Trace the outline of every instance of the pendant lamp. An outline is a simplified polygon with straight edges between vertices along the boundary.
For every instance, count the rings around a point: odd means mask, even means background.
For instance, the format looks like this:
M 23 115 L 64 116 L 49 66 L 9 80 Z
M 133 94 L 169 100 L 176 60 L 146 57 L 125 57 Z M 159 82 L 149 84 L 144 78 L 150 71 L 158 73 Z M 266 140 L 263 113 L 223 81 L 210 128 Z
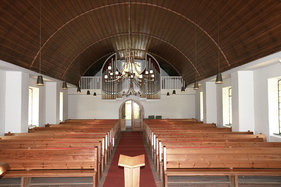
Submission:
M 40 22 L 40 32 L 39 36 L 40 34 L 40 39 L 39 44 L 40 42 L 40 49 L 39 47 L 40 52 L 39 57 L 39 73 L 41 73 L 41 39 L 42 41 L 41 37 L 42 39 L 41 34 L 41 0 L 40 1 L 40 20 L 39 18 Z M 37 86 L 44 86 L 43 76 L 42 75 L 38 75 L 37 78 L 37 83 L 36 81 Z
M 216 77 L 216 84 L 222 84 L 223 82 L 222 76 L 220 72 L 219 72 Z
M 38 75 L 36 84 L 38 85 L 36 86 L 43 86 L 44 85 L 43 76 L 42 75 Z
M 198 90 L 199 89 L 199 85 L 197 81 L 194 82 L 194 87 L 193 88 L 194 90 Z
M 77 87 L 77 93 L 81 93 L 81 89 L 79 85 Z
M 62 89 L 65 90 L 67 89 L 67 84 L 65 80 L 62 85 Z

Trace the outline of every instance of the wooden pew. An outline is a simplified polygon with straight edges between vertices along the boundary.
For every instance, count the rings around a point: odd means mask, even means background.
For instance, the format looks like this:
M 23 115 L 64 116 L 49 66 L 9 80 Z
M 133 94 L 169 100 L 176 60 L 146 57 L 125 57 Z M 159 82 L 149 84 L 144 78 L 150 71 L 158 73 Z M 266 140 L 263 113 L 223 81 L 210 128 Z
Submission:
M 37 149 L 0 149 L 0 160 L 9 163 L 9 167 L 8 171 L 4 174 L 3 178 L 17 178 L 21 177 L 21 187 L 25 187 L 28 186 L 32 177 L 93 177 L 93 186 L 95 187 L 97 184 L 97 153 L 98 149 L 93 147 L 94 148 L 59 148 Z
M 115 143 L 114 143 L 120 130 L 118 120 L 100 120 L 97 124 L 95 120 L 88 120 L 88 124 L 80 123 L 67 123 L 56 125 L 49 125 L 43 128 L 41 127 L 31 130 L 30 133 L 10 133 L 6 136 L 0 137 L 0 150 L 37 150 L 48 150 L 53 149 L 57 150 L 64 149 L 62 150 L 86 149 L 84 150 L 95 148 L 97 152 L 94 156 L 97 164 L 95 168 L 95 177 L 94 183 L 97 183 L 101 172 L 103 171 L 104 166 L 107 162 L 110 153 Z M 21 175 L 23 176 L 22 181 L 22 186 L 29 182 L 29 176 L 40 177 L 51 177 L 56 174 L 50 171 L 40 170 L 38 168 L 33 169 L 35 170 L 27 171 L 20 170 L 16 175 L 14 171 L 6 173 L 5 177 L 17 177 Z M 72 177 L 78 171 L 64 170 L 55 168 L 60 177 Z M 93 172 L 86 170 L 82 170 L 78 172 L 78 176 L 91 176 Z M 76 156 L 80 158 L 80 154 Z M 84 166 L 79 167 L 84 169 Z
M 88 142 L 93 144 L 93 146 L 97 146 L 100 151 L 98 152 L 98 156 L 101 170 L 102 172 L 105 166 L 108 162 L 110 150 L 109 145 L 109 141 L 108 143 L 106 136 L 105 138 L 103 134 L 86 134 L 86 135 L 78 133 L 70 134 L 56 133 L 58 134 L 52 133 L 54 134 L 46 133 L 33 133 L 35 134 L 29 133 L 20 133 L 16 135 L 18 136 L 4 136 L 0 138 L 0 142 L 7 140 L 3 143 L 7 144 L 7 141 L 15 141 L 19 140 L 16 143 L 23 147 L 32 147 L 31 142 L 34 146 L 47 145 L 57 142 L 58 145 L 62 143 L 66 143 L 69 144 L 70 142 L 78 144 L 75 142 L 82 143 L 86 143 Z M 23 146 L 24 142 L 28 142 L 25 144 L 30 144 Z
M 272 143 L 265 142 L 267 138 L 263 135 L 255 135 L 251 132 L 231 132 L 231 128 L 216 128 L 202 124 L 180 120 L 166 120 L 162 123 L 161 119 L 157 121 L 147 120 L 145 125 L 145 135 L 150 146 L 158 172 L 163 175 L 165 187 L 168 185 L 168 176 L 226 176 L 230 176 L 232 185 L 238 187 L 238 175 L 265 176 L 281 176 L 281 144 L 276 142 Z
M 0 141 L 0 149 L 7 149 L 5 148 L 14 149 L 44 149 L 55 148 L 53 149 L 62 148 L 66 148 L 64 149 L 73 148 L 90 148 L 95 147 L 98 149 L 97 154 L 97 163 L 98 161 L 97 174 L 99 180 L 101 176 L 101 174 L 104 170 L 105 165 L 104 158 L 104 153 L 102 153 L 103 149 L 102 148 L 102 143 L 101 141 L 97 142 L 86 142 L 76 141 L 72 141 L 66 142 L 68 141 L 52 140 L 38 141 L 34 140 L 30 141 L 31 140 L 20 140 L 20 142 L 16 141 L 16 142 L 10 140 L 8 141 Z
M 238 187 L 238 175 L 263 176 L 281 176 L 281 151 L 280 147 L 236 147 L 228 148 L 216 147 L 194 148 L 182 148 L 164 147 L 163 151 L 164 161 L 164 186 L 168 187 L 168 176 L 200 176 L 204 175 L 215 176 L 229 176 L 232 178 L 233 186 Z

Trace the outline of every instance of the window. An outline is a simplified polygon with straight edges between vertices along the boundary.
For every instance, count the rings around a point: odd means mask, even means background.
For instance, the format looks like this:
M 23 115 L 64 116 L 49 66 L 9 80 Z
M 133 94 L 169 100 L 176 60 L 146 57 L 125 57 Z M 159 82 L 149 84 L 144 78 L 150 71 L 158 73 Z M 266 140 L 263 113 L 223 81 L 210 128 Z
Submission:
M 281 80 L 278 76 L 278 78 L 272 78 L 268 79 L 268 113 L 269 127 L 269 131 L 270 135 L 276 134 L 274 135 L 279 135 L 281 130 L 280 129 L 280 114 L 280 93 L 281 95 L 280 80 Z
M 62 123 L 63 119 L 63 92 L 60 92 L 60 108 L 59 113 L 60 111 L 59 118 L 59 119 Z
M 279 126 L 278 131 L 279 129 L 279 134 L 281 134 L 281 79 L 279 79 L 278 82 L 278 124 Z
M 29 128 L 32 128 L 36 126 L 39 126 L 39 88 L 33 87 L 29 87 L 29 93 L 28 110 L 28 122 Z
M 204 117 L 203 113 L 204 109 L 203 108 L 203 92 L 200 92 L 200 121 L 203 121 L 203 115 Z
M 223 88 L 223 125 L 226 126 L 231 126 L 232 124 L 232 88 L 230 87 L 227 87 Z

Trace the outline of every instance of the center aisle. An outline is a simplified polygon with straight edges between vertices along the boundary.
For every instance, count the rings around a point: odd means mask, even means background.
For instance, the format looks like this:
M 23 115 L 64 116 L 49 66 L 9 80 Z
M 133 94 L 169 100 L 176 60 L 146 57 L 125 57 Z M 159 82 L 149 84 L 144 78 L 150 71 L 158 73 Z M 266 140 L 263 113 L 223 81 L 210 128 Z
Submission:
M 123 167 L 118 167 L 119 154 L 123 154 L 129 156 L 136 156 L 141 154 L 145 154 L 145 166 L 140 168 L 140 187 L 156 187 L 156 186 L 150 166 L 149 161 L 146 154 L 142 136 L 142 132 L 121 132 L 121 136 L 117 147 L 111 164 L 106 178 L 103 186 L 106 187 L 123 187 L 124 185 L 124 171 Z

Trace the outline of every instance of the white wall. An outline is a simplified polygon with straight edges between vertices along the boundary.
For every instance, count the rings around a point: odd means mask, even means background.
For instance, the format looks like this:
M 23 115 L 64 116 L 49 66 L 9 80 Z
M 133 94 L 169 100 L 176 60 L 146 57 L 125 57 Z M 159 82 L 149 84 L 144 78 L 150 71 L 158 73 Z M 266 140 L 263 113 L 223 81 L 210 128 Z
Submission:
M 22 132 L 27 132 L 28 130 L 28 93 L 29 79 L 29 75 L 26 73 L 21 72 L 17 71 L 7 71 L 6 74 L 6 83 L 5 92 L 6 90 L 5 99 L 5 132 L 13 132 L 17 133 Z
M 73 90 L 69 90 L 68 101 L 68 115 L 69 119 L 119 119 L 119 109 L 121 105 L 127 98 L 122 99 L 118 100 L 102 100 L 100 93 L 96 89 L 97 95 L 95 98 L 93 95 L 93 90 L 91 91 L 91 95 L 86 95 L 85 90 L 81 94 L 77 94 L 75 89 L 71 89 Z M 143 100 L 133 96 L 133 99 L 137 100 L 143 105 L 144 109 L 144 115 L 146 119 L 150 115 L 162 115 L 162 118 L 195 118 L 195 96 L 193 92 L 188 94 L 185 91 L 185 95 L 178 90 L 176 92 L 180 94 L 167 96 L 166 95 L 167 90 L 162 92 L 161 99 L 157 100 Z
M 217 123 L 217 99 L 216 90 L 216 86 L 215 82 L 205 82 L 205 87 L 204 100 L 204 122 L 207 123 Z
M 227 87 L 231 86 L 231 78 L 226 78 L 224 79 L 222 84 L 217 84 L 217 91 L 216 89 L 217 93 L 217 126 L 219 127 L 223 127 L 223 94 L 222 96 L 223 90 L 221 90 L 225 87 Z
M 238 71 L 234 73 L 233 72 L 231 77 L 232 79 L 232 102 L 233 120 L 232 127 L 233 131 L 249 131 L 247 130 L 254 131 L 255 129 L 255 117 L 254 110 L 255 112 L 254 101 L 254 84 L 253 71 Z
M 45 82 L 45 119 L 45 123 L 55 124 L 59 123 L 59 92 L 58 83 L 56 82 Z
M 222 87 L 232 86 L 232 115 L 233 131 L 244 131 L 251 130 L 257 133 L 265 134 L 270 141 L 281 141 L 281 136 L 271 134 L 277 131 L 278 125 L 277 98 L 277 78 L 281 78 L 281 51 L 246 64 L 227 71 L 223 73 L 224 81 L 223 85 L 217 85 L 216 91 L 217 101 L 217 120 L 220 127 L 223 119 L 222 92 Z M 214 76 L 199 82 L 200 88 L 196 95 L 196 118 L 199 119 L 199 104 L 200 106 L 199 97 L 199 92 L 202 91 L 206 94 L 206 89 L 204 85 L 208 82 L 216 81 Z M 274 98 L 271 98 L 273 94 Z M 189 85 L 190 87 L 194 85 Z
M 274 111 L 271 111 L 270 108 L 272 108 L 273 104 L 270 104 L 269 99 L 269 94 L 273 93 L 269 93 L 268 80 L 268 79 L 273 78 L 281 77 L 281 65 L 280 63 L 276 63 L 269 66 L 257 69 L 254 71 L 255 89 L 255 132 L 257 133 L 261 133 L 265 134 L 268 136 L 274 132 L 270 133 L 270 125 L 276 126 L 278 125 L 278 121 L 273 119 L 279 114 Z M 281 141 L 281 137 L 276 136 L 272 136 L 268 139 L 271 141 Z M 276 85 L 277 87 L 277 82 Z

